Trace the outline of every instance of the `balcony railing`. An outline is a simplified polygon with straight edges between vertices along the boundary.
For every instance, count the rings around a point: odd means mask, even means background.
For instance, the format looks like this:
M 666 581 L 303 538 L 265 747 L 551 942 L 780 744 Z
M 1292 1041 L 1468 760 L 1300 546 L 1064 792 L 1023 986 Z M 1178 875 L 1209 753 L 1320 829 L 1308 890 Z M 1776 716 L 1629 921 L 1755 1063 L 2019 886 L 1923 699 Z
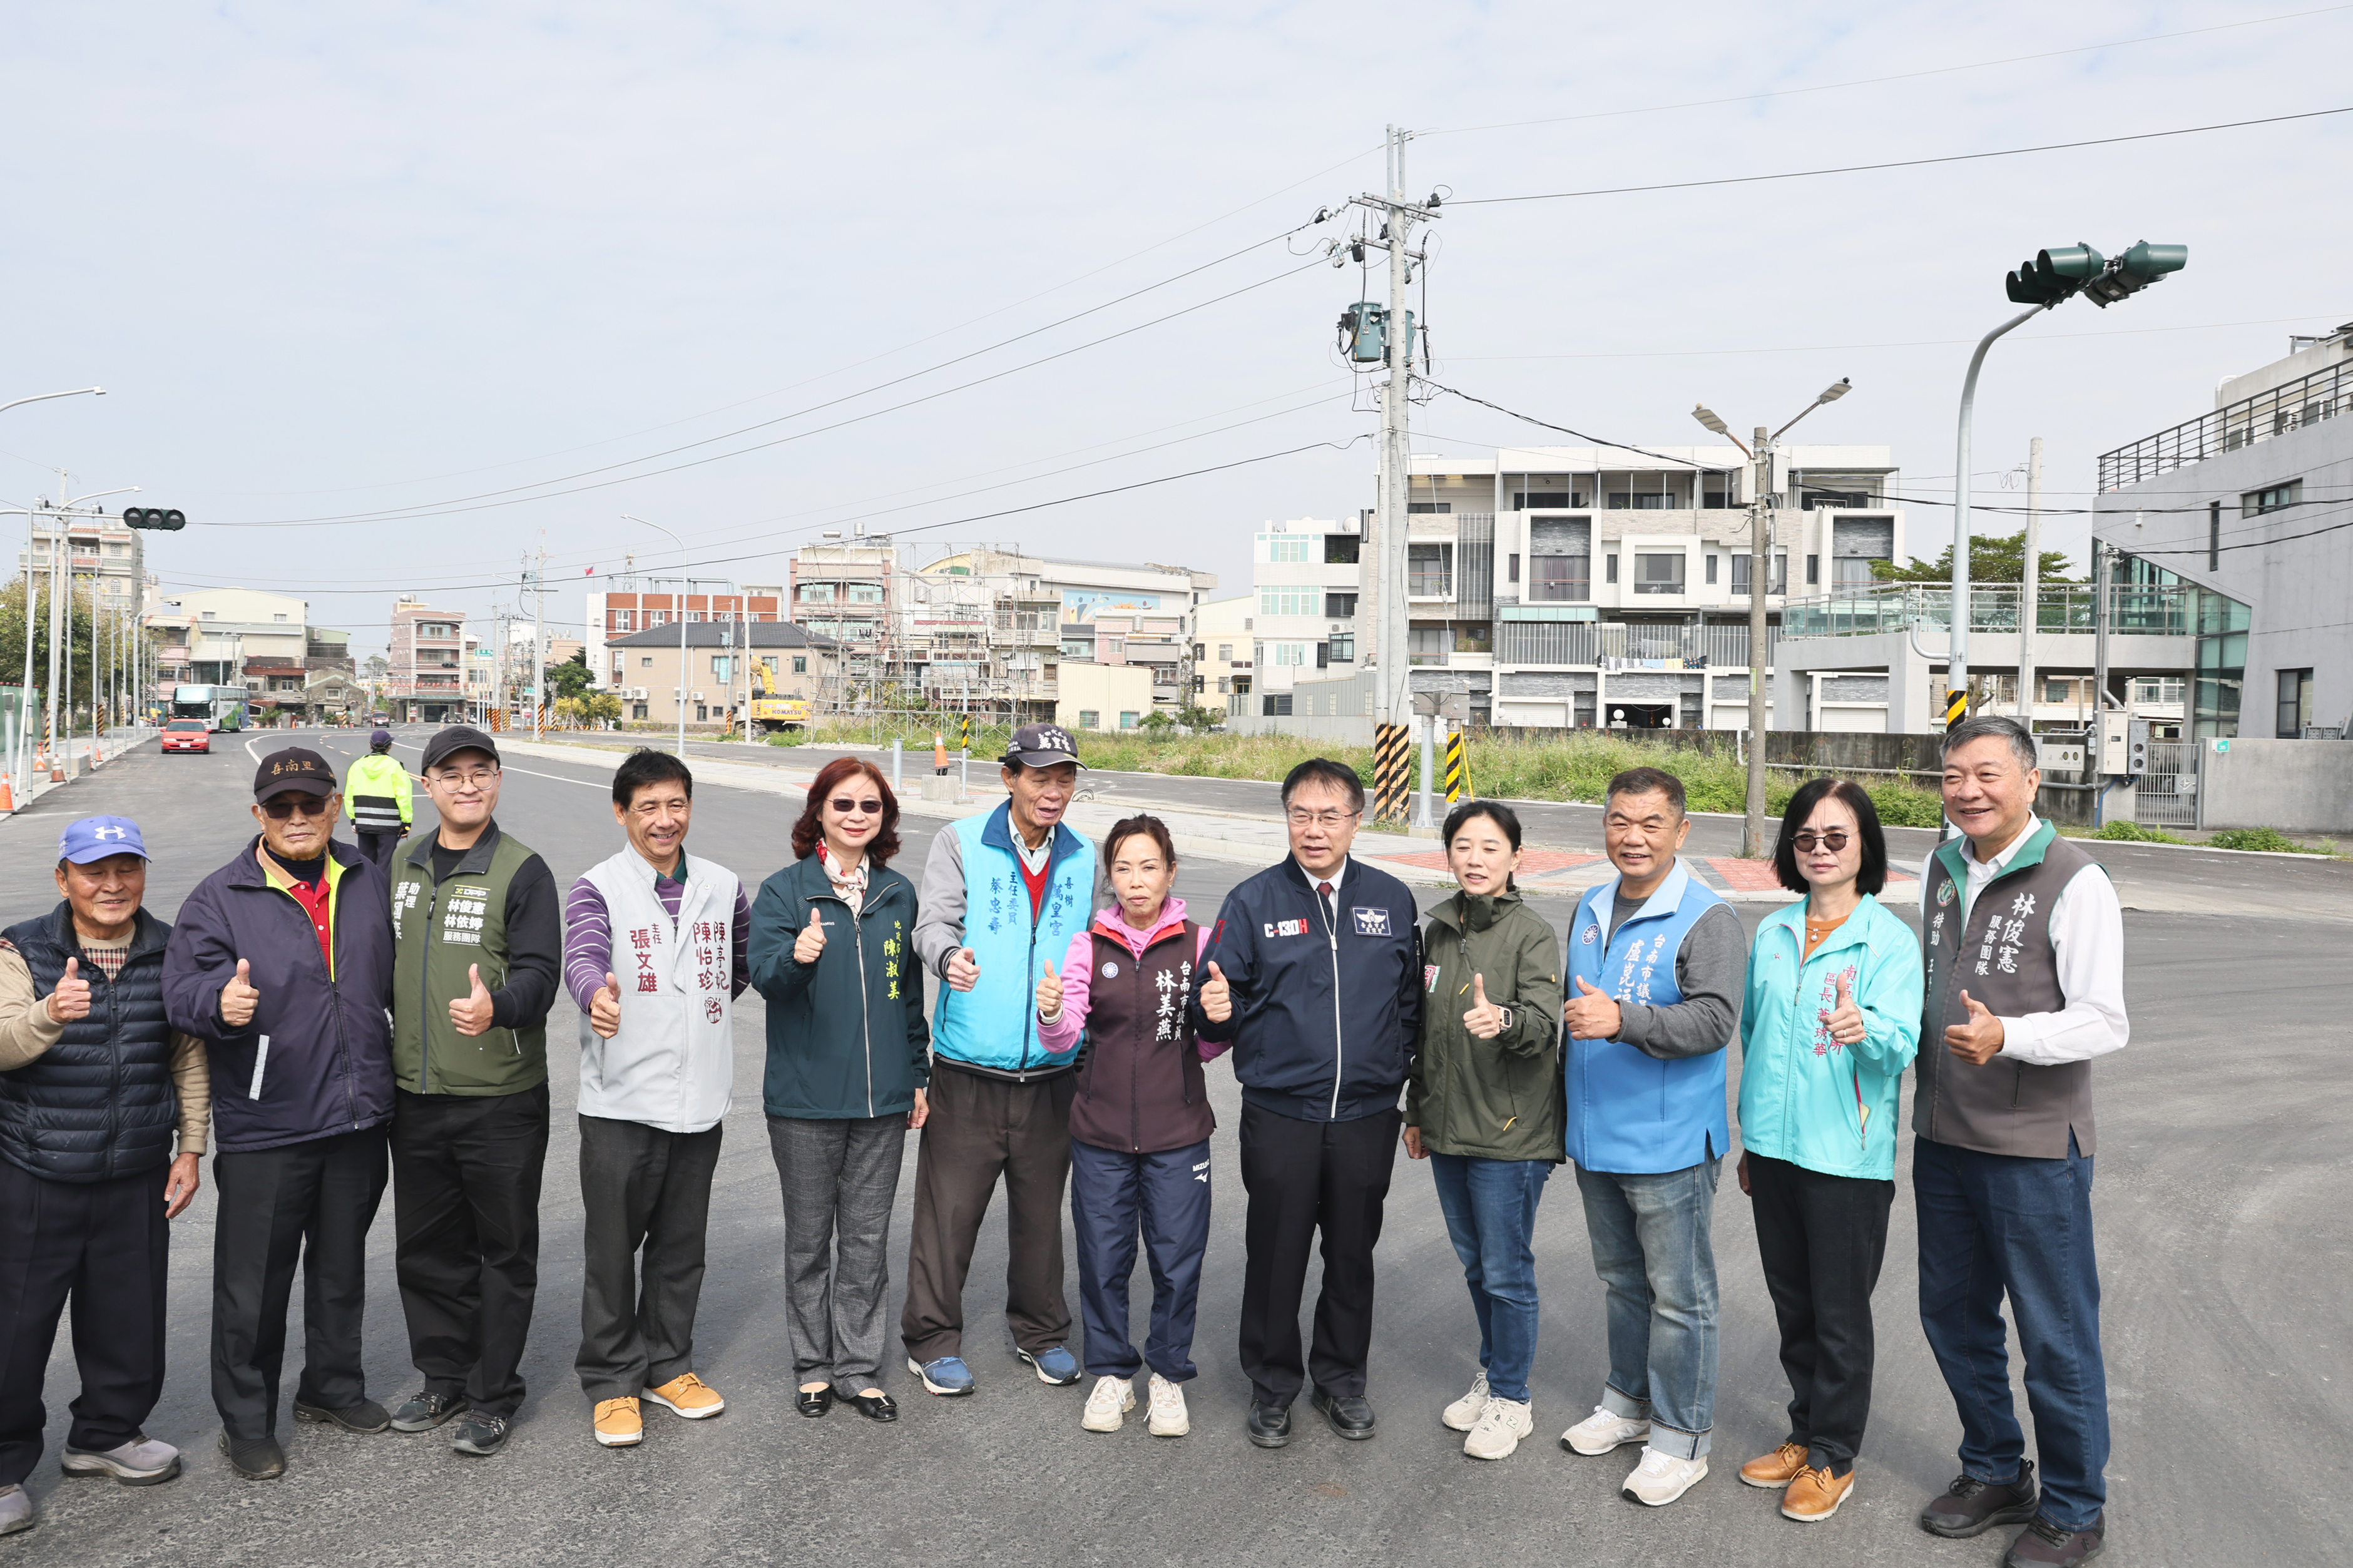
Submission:
M 2353 361 L 2343 361 L 2286 384 L 2253 395 L 2099 457 L 2098 490 L 2107 492 L 2353 411 Z
M 1746 668 L 1748 658 L 1748 628 L 1739 626 L 1657 626 L 1609 622 L 1504 622 L 1495 626 L 1495 658 L 1498 665 L 1644 668 Z M 1781 638 L 1777 627 L 1768 633 L 1767 659 Z
M 1941 585 L 1884 584 L 1868 590 L 1789 603 L 1783 611 L 1783 634 L 1792 638 L 1881 635 L 1916 626 L 1950 631 L 1952 589 Z M 2193 630 L 2194 607 L 2189 587 L 2111 584 L 2109 631 L 2114 634 L 2185 637 Z M 2038 585 L 2033 629 L 2042 634 L 2089 634 L 2095 631 L 2095 588 L 2084 584 Z M 2016 632 L 2021 627 L 2023 590 L 2019 584 L 1974 585 L 1969 595 L 1969 628 L 1974 632 Z

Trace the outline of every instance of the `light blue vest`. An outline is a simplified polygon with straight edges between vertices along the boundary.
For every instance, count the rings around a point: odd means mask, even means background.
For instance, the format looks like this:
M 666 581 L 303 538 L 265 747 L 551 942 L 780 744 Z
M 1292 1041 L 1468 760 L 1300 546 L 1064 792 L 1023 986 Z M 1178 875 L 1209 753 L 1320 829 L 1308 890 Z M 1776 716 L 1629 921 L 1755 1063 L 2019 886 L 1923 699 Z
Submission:
M 1657 1173 L 1687 1169 L 1728 1148 L 1725 1052 L 1661 1061 L 1621 1041 L 1569 1039 L 1566 1070 L 1567 1152 L 1582 1169 L 1618 1173 Z M 1615 878 L 1590 889 L 1579 902 L 1568 947 L 1569 996 L 1581 994 L 1575 983 L 1580 979 L 1619 1001 L 1669 1006 L 1683 1000 L 1676 978 L 1676 956 L 1693 924 L 1722 901 L 1679 861 L 1667 880 L 1603 943 L 1620 882 Z
M 1036 1040 L 1034 991 L 1045 960 L 1061 963 L 1073 937 L 1089 924 L 1097 857 L 1093 845 L 1058 824 L 1055 829 L 1045 889 L 1036 920 L 1010 833 L 1008 803 L 984 816 L 958 820 L 947 829 L 958 836 L 965 889 L 964 945 L 973 949 L 981 976 L 970 993 L 940 986 L 934 1008 L 933 1046 L 939 1056 L 999 1072 L 1068 1071 L 1074 1058 L 1046 1053 Z

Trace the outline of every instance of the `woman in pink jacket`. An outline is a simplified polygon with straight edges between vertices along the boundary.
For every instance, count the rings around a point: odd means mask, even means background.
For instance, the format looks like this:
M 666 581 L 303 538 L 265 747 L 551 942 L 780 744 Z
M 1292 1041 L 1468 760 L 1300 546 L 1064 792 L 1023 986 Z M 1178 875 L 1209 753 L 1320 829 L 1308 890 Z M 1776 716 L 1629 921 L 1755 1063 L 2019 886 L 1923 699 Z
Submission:
M 1115 901 L 1071 942 L 1059 975 L 1050 959 L 1035 991 L 1039 1040 L 1048 1050 L 1065 1054 L 1089 1040 L 1070 1115 L 1071 1147 L 1071 1197 L 1079 1262 L 1088 1371 L 1097 1378 L 1082 1418 L 1087 1431 L 1116 1431 L 1136 1402 L 1132 1380 L 1142 1364 L 1150 1364 L 1148 1426 L 1154 1436 L 1180 1436 L 1189 1429 L 1182 1386 L 1198 1373 L 1190 1356 L 1200 1272 L 1210 1225 L 1210 1113 L 1201 1055 L 1187 1018 L 1198 961 L 1209 933 L 1187 918 L 1184 901 L 1170 896 L 1176 859 L 1166 825 L 1140 815 L 1116 823 L 1103 841 L 1102 861 Z M 1149 1336 L 1141 1358 L 1129 1341 L 1128 1288 L 1140 1231 L 1155 1286 Z

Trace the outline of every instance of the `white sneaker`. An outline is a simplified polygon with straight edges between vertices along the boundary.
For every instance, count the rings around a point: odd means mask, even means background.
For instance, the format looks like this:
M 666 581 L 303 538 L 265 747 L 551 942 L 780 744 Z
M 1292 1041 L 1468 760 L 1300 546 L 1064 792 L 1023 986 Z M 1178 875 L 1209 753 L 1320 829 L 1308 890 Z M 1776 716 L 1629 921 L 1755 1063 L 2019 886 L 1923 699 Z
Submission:
M 1620 1416 L 1601 1406 L 1596 1406 L 1593 1415 L 1567 1429 L 1560 1440 L 1564 1447 L 1582 1455 L 1596 1456 L 1606 1454 L 1627 1443 L 1646 1441 L 1651 1427 L 1647 1420 Z
M 1149 1404 L 1148 1430 L 1155 1436 L 1174 1437 L 1186 1436 L 1189 1430 L 1189 1419 L 1182 1385 L 1169 1382 L 1155 1373 L 1151 1375 L 1148 1385 Z
M 1464 1395 L 1446 1406 L 1441 1415 L 1442 1424 L 1452 1431 L 1468 1432 L 1477 1426 L 1487 1405 L 1490 1395 L 1488 1379 L 1483 1369 Z
M 1621 1490 L 1624 1498 L 1657 1508 L 1673 1502 L 1708 1473 L 1705 1457 L 1694 1459 L 1676 1458 L 1645 1445 L 1639 1466 L 1630 1474 Z
M 1532 1402 L 1491 1397 L 1464 1443 L 1464 1452 L 1472 1458 L 1491 1460 L 1508 1457 L 1533 1429 Z
M 1085 1404 L 1082 1424 L 1085 1430 L 1099 1432 L 1115 1432 L 1122 1428 L 1124 1413 L 1134 1408 L 1136 1403 L 1131 1383 L 1126 1379 L 1107 1375 L 1098 1379 Z

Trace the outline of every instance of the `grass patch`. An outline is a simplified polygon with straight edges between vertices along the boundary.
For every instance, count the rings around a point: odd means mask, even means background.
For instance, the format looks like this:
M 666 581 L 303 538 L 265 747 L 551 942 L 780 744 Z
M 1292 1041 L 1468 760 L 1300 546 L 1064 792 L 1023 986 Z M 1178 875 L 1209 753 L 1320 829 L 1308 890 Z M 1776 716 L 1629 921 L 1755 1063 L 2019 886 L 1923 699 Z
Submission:
M 2209 847 L 2229 850 L 2333 856 L 2335 852 L 2332 848 L 2309 846 L 2292 840 L 2272 827 L 2224 829 L 2214 833 L 2208 840 Z
M 2114 842 L 2129 842 L 2181 845 L 2188 841 L 2158 828 L 2123 820 L 2106 822 L 2097 832 L 2087 836 L 2094 839 Z

